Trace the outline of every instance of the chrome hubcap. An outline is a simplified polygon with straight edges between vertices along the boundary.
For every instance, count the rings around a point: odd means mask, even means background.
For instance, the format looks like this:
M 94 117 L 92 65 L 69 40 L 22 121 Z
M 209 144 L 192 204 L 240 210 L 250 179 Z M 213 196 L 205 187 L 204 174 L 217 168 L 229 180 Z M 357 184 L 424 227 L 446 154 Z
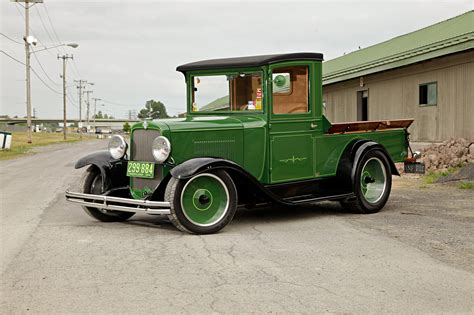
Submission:
M 384 165 L 379 158 L 373 157 L 366 161 L 362 169 L 362 173 L 360 179 L 361 190 L 364 197 L 367 202 L 372 203 L 377 203 L 383 196 L 385 192 L 387 184 L 387 176 Z

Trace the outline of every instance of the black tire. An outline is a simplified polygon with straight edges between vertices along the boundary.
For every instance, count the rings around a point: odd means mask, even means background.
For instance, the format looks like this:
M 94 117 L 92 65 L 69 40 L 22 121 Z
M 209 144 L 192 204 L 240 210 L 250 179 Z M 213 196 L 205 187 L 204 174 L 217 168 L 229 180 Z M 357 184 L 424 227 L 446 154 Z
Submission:
M 90 166 L 82 176 L 80 184 L 80 188 L 83 193 L 100 195 L 101 193 L 102 178 L 99 170 L 95 167 Z M 83 206 L 83 210 L 90 216 L 100 221 L 105 222 L 121 222 L 127 220 L 135 214 L 133 212 L 113 211 L 102 209 Z
M 171 222 L 181 231 L 193 234 L 209 234 L 218 232 L 228 224 L 234 217 L 237 207 L 237 190 L 231 177 L 224 170 L 218 170 L 213 172 L 199 174 L 187 180 L 179 180 L 173 177 L 170 180 L 166 188 L 165 195 L 165 200 L 170 202 L 171 214 L 167 216 Z M 195 183 L 195 187 L 188 190 L 193 189 L 196 191 L 193 196 L 194 197 L 199 190 L 204 190 L 203 186 L 199 186 L 196 180 L 201 177 L 206 177 L 213 178 L 222 188 L 226 192 L 225 196 L 227 204 L 220 210 L 218 203 L 223 202 L 218 198 L 212 198 L 206 201 L 211 204 L 204 211 L 208 209 L 216 203 L 218 212 L 206 223 L 199 224 L 190 217 L 192 211 L 196 212 L 196 207 L 193 209 L 183 209 L 184 199 L 186 196 L 188 189 L 188 183 L 192 182 Z M 208 211 L 214 211 L 212 208 Z M 202 200 L 200 196 L 199 202 Z
M 385 205 L 390 195 L 392 183 L 392 176 L 389 161 L 384 152 L 377 150 L 372 150 L 363 154 L 363 155 L 356 166 L 354 188 L 355 198 L 347 200 L 340 201 L 342 207 L 351 212 L 365 214 L 375 213 L 381 210 Z M 379 177 L 385 178 L 382 189 L 381 181 L 374 180 L 378 176 L 367 176 L 363 178 L 368 164 L 371 163 L 375 165 L 379 165 L 380 169 Z M 367 191 L 369 190 L 366 188 L 373 184 L 378 185 L 376 189 L 373 189 L 374 193 L 369 198 Z

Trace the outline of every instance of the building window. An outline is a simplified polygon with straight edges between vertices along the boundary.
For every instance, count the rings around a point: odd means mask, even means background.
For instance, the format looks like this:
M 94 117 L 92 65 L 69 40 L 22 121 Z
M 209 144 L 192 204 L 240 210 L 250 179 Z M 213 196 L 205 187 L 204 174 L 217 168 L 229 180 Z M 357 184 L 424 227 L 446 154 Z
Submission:
M 419 105 L 423 106 L 430 105 L 437 105 L 437 82 L 433 82 L 431 83 L 421 84 L 419 87 Z

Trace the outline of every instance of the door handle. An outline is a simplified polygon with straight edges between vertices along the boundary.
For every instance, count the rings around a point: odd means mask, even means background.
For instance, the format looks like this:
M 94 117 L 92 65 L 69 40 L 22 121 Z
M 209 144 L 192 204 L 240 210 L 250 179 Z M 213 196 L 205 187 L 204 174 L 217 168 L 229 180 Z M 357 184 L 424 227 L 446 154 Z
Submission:
M 311 123 L 310 128 L 313 129 L 317 128 L 319 126 L 315 123 Z

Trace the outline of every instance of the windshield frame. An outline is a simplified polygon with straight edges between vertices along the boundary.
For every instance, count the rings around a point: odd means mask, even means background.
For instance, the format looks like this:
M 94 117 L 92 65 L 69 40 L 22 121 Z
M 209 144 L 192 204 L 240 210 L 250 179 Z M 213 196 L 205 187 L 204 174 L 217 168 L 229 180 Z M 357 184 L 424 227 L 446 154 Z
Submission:
M 265 67 L 260 67 L 256 68 L 239 68 L 223 70 L 207 70 L 191 71 L 186 73 L 187 93 L 187 115 L 238 115 L 258 114 L 262 114 L 266 113 L 267 101 L 265 96 L 266 94 L 266 87 L 267 77 Z M 241 73 L 258 74 L 262 77 L 262 90 L 263 94 L 262 101 L 262 110 L 253 110 L 249 111 L 245 110 L 241 111 L 233 111 L 229 110 L 217 111 L 192 111 L 193 96 L 194 82 L 194 77 L 214 76 L 227 75 L 237 75 Z

